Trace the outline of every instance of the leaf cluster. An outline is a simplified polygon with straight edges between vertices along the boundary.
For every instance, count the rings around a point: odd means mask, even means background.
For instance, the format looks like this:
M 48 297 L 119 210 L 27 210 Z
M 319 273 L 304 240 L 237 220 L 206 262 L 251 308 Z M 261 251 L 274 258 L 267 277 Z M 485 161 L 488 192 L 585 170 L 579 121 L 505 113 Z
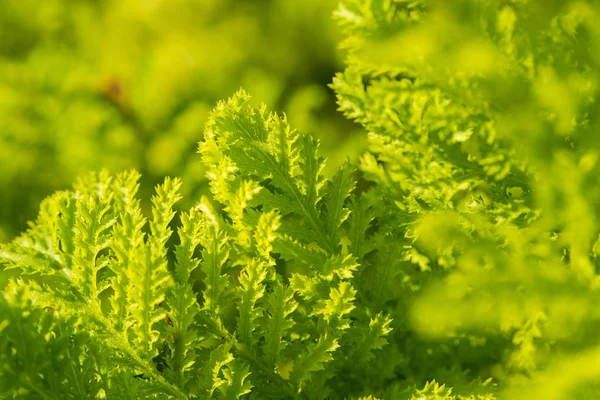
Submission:
M 217 105 L 208 118 L 199 151 L 208 176 L 213 202 L 205 196 L 186 212 L 177 212 L 181 181 L 169 178 L 156 188 L 147 218 L 137 196 L 139 176 L 134 172 L 88 174 L 72 190 L 57 193 L 42 203 L 39 217 L 22 236 L 0 248 L 0 262 L 21 272 L 2 292 L 0 381 L 11 385 L 5 397 L 60 398 L 58 393 L 81 393 L 82 398 L 417 399 L 458 400 L 591 398 L 600 375 L 598 324 L 599 169 L 597 59 L 599 12 L 592 2 L 343 0 L 336 14 L 346 34 L 347 67 L 332 83 L 341 112 L 367 130 L 369 148 L 355 167 L 349 160 L 328 177 L 317 139 L 290 128 L 286 117 L 252 105 L 243 89 Z M 47 363 L 46 354 L 74 359 L 69 372 Z

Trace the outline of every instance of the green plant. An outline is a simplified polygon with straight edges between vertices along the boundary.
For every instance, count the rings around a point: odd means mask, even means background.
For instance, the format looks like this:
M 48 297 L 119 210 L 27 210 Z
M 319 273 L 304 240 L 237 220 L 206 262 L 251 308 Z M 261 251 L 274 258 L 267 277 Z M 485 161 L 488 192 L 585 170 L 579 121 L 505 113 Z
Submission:
M 346 231 L 342 224 L 350 214 L 346 207 L 355 183 L 348 163 L 328 182 L 321 174 L 325 162 L 317 156 L 317 140 L 289 129 L 285 119 L 248 106 L 249 97 L 242 92 L 213 110 L 200 149 L 208 170 L 212 193 L 223 208 L 223 214 L 213 210 L 206 199 L 186 213 L 181 213 L 172 266 L 167 249 L 180 181 L 168 179 L 156 189 L 150 222 L 143 217 L 136 195 L 139 176 L 135 173 L 87 175 L 70 191 L 57 193 L 42 204 L 40 215 L 29 231 L 0 250 L 0 259 L 10 267 L 21 268 L 21 276 L 6 287 L 3 306 L 11 318 L 3 321 L 3 372 L 9 393 L 42 393 L 49 398 L 60 398 L 61 393 L 79 393 L 84 397 L 102 396 L 120 398 L 125 384 L 130 398 L 156 396 L 236 398 L 251 391 L 259 398 L 293 397 L 300 394 L 325 398 L 331 389 L 326 379 L 337 369 L 359 372 L 365 365 L 354 365 L 354 356 L 368 361 L 385 343 L 390 321 L 384 314 L 371 314 L 366 310 L 350 321 L 356 293 L 351 281 L 358 261 L 340 242 Z M 54 385 L 36 361 L 47 348 L 74 363 L 67 380 Z M 38 334 L 23 338 L 19 332 L 26 326 L 39 324 Z M 67 337 L 84 335 L 92 348 L 73 344 Z M 367 216 L 351 219 L 350 226 L 368 225 Z M 49 311 L 62 322 L 53 322 L 39 307 Z M 19 346 L 30 346 L 29 341 L 41 343 L 24 352 Z M 353 390 L 365 390 L 366 381 Z
M 368 129 L 370 151 L 363 156 L 359 166 L 366 179 L 375 183 L 373 196 L 380 233 L 389 236 L 375 251 L 394 255 L 390 258 L 375 258 L 371 268 L 385 277 L 376 292 L 395 323 L 392 343 L 403 343 L 402 375 L 419 384 L 432 378 L 458 388 L 473 378 L 495 377 L 501 398 L 592 398 L 600 373 L 597 364 L 598 341 L 594 333 L 599 325 L 594 305 L 598 298 L 598 214 L 600 210 L 598 118 L 599 35 L 600 11 L 593 1 L 415 1 L 343 0 L 336 14 L 348 34 L 342 45 L 348 50 L 348 69 L 336 76 L 333 84 L 341 111 Z
M 252 106 L 244 90 L 218 105 L 210 115 L 199 148 L 215 203 L 203 196 L 189 211 L 175 213 L 181 182 L 170 178 L 157 187 L 148 222 L 136 197 L 139 176 L 136 172 L 88 174 L 71 191 L 59 192 L 43 202 L 38 219 L 25 234 L 0 248 L 0 263 L 21 272 L 4 289 L 0 304 L 0 397 L 33 398 L 149 398 L 364 399 L 459 400 L 596 398 L 600 369 L 598 329 L 598 214 L 600 210 L 598 92 L 600 11 L 588 1 L 343 0 L 335 13 L 345 30 L 348 68 L 332 82 L 342 112 L 368 130 L 369 148 L 356 167 L 348 161 L 328 178 L 315 138 L 290 129 L 286 118 Z
M 168 175 L 177 175 L 186 181 L 183 202 L 207 193 L 204 172 L 194 153 L 208 113 L 217 101 L 229 95 L 242 85 L 253 93 L 256 100 L 285 111 L 303 131 L 322 133 L 326 151 L 329 143 L 337 141 L 346 130 L 325 85 L 341 64 L 335 51 L 337 30 L 330 16 L 335 0 L 306 0 L 300 4 L 283 0 L 234 0 L 218 1 L 158 0 L 150 4 L 143 0 L 48 0 L 41 5 L 37 0 L 3 0 L 0 19 L 0 192 L 0 243 L 14 238 L 35 215 L 40 201 L 53 192 L 69 187 L 76 178 L 90 170 L 107 169 L 113 173 L 134 168 L 145 176 L 139 191 L 145 197 L 151 195 L 153 187 Z

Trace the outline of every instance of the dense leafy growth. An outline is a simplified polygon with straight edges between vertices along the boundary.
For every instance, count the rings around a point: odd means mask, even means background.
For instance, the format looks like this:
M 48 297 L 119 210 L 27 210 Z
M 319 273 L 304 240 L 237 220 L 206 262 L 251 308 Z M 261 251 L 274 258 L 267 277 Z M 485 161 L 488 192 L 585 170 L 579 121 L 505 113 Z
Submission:
M 340 33 L 331 17 L 337 0 L 304 0 L 300 3 L 281 0 L 61 0 L 2 0 L 0 19 L 0 189 L 0 242 L 14 238 L 35 215 L 40 201 L 54 191 L 69 187 L 75 178 L 89 170 L 106 169 L 114 173 L 133 167 L 144 175 L 139 191 L 149 198 L 153 187 L 167 175 L 176 175 L 185 180 L 183 205 L 191 206 L 194 198 L 207 191 L 204 172 L 194 153 L 208 114 L 216 102 L 242 86 L 254 94 L 256 103 L 263 102 L 283 110 L 294 120 L 296 128 L 320 132 L 325 148 L 347 136 L 343 116 L 335 111 L 334 97 L 325 85 L 341 66 L 341 58 L 335 50 Z
M 335 12 L 347 32 L 348 68 L 336 77 L 333 84 L 342 111 L 369 130 L 370 151 L 361 158 L 360 168 L 366 179 L 376 184 L 369 197 L 374 207 L 380 240 L 366 267 L 384 276 L 376 292 L 382 308 L 394 318 L 393 344 L 403 356 L 397 361 L 405 377 L 418 383 L 434 378 L 454 387 L 457 395 L 464 379 L 494 377 L 503 398 L 590 398 L 588 389 L 600 378 L 595 304 L 598 298 L 598 216 L 600 201 L 598 187 L 599 123 L 598 94 L 600 9 L 586 1 L 363 1 L 345 0 Z
M 211 115 L 200 150 L 207 166 L 212 192 L 224 211 L 216 212 L 205 198 L 181 216 L 172 258 L 166 246 L 172 233 L 173 206 L 179 199 L 180 181 L 168 179 L 158 187 L 152 201 L 152 216 L 147 222 L 136 197 L 139 176 L 134 172 L 89 174 L 79 181 L 72 191 L 60 192 L 44 201 L 38 218 L 29 231 L 1 249 L 0 256 L 9 268 L 21 268 L 21 277 L 8 284 L 4 306 L 16 317 L 3 322 L 9 329 L 4 338 L 7 374 L 18 372 L 20 379 L 11 381 L 25 394 L 39 389 L 52 399 L 75 392 L 83 380 L 90 396 L 119 397 L 125 381 L 131 398 L 152 396 L 236 398 L 250 392 L 257 398 L 303 397 L 324 399 L 335 394 L 369 391 L 370 381 L 357 382 L 356 387 L 336 387 L 327 380 L 339 371 L 361 375 L 368 364 L 355 364 L 355 359 L 367 361 L 385 344 L 390 322 L 388 316 L 365 309 L 350 318 L 358 292 L 352 283 L 359 261 L 341 243 L 346 236 L 349 198 L 355 185 L 352 168 L 346 163 L 329 182 L 322 175 L 324 160 L 318 156 L 316 140 L 292 131 L 284 118 L 247 105 L 249 97 L 242 91 L 228 101 L 220 103 Z M 84 335 L 102 357 L 84 364 L 75 363 L 72 379 L 55 386 L 35 368 L 41 350 L 19 351 L 19 347 L 40 340 L 39 334 L 20 338 L 19 323 L 46 326 L 46 312 L 19 317 L 22 308 L 43 308 L 61 320 L 60 325 L 47 322 L 49 333 L 62 328 L 67 335 Z M 69 352 L 87 352 L 86 347 L 74 349 L 67 339 L 62 346 L 45 333 L 43 343 L 65 359 Z
M 19 238 L 0 247 L 0 263 L 18 272 L 0 296 L 0 398 L 347 399 L 474 400 L 513 399 L 596 399 L 600 367 L 598 271 L 600 194 L 598 80 L 600 69 L 600 9 L 587 1 L 401 0 L 342 0 L 335 14 L 346 33 L 347 68 L 332 83 L 341 111 L 368 131 L 369 149 L 355 166 L 349 160 L 329 175 L 316 138 L 290 128 L 287 118 L 253 105 L 244 90 L 217 105 L 209 116 L 199 148 L 213 200 L 201 196 L 187 212 L 176 212 L 182 181 L 169 178 L 156 187 L 150 212 L 145 214 L 137 195 L 140 177 L 137 172 L 91 173 L 80 178 L 72 190 L 59 192 L 43 201 L 38 218 Z

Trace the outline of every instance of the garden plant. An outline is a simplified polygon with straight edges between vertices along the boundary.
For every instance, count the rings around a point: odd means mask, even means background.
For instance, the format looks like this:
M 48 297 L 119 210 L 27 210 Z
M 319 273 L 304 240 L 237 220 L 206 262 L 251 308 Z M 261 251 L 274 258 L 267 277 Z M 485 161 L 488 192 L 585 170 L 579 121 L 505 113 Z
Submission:
M 295 130 L 293 118 L 254 101 L 243 88 L 216 104 L 203 120 L 195 158 L 200 166 L 166 172 L 151 196 L 144 192 L 146 177 L 132 168 L 116 172 L 112 166 L 80 174 L 71 190 L 58 190 L 40 203 L 38 216 L 21 235 L 0 245 L 0 263 L 7 277 L 0 298 L 0 399 L 233 399 L 478 400 L 511 399 L 578 400 L 600 399 L 600 7 L 595 0 L 341 0 L 332 16 L 339 26 L 346 67 L 330 78 L 328 89 L 336 95 L 338 110 L 355 126 L 327 114 L 324 133 Z M 364 140 L 349 133 L 337 147 L 319 148 L 328 132 L 355 132 L 359 127 Z M 185 189 L 207 179 L 208 190 Z M 177 141 L 178 129 L 175 125 L 164 139 Z M 318 130 L 317 118 L 305 127 Z M 162 153 L 150 153 L 159 165 Z

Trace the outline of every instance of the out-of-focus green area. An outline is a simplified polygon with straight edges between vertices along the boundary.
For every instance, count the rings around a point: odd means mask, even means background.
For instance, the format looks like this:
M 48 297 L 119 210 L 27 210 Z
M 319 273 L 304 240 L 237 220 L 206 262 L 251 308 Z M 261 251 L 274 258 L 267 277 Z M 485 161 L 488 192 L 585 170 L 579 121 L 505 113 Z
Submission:
M 349 50 L 349 68 L 337 77 L 334 86 L 345 114 L 363 124 L 370 133 L 370 153 L 361 159 L 360 167 L 367 178 L 376 182 L 379 198 L 387 215 L 378 219 L 385 232 L 398 232 L 377 244 L 372 279 L 360 277 L 355 282 L 373 282 L 372 297 L 390 310 L 394 339 L 381 357 L 390 357 L 376 375 L 397 362 L 396 374 L 421 385 L 432 377 L 455 390 L 450 394 L 429 383 L 411 399 L 499 399 L 598 400 L 600 376 L 599 300 L 600 276 L 600 10 L 598 1 L 572 0 L 425 0 L 343 0 L 337 14 L 348 33 L 343 45 Z M 463 383 L 490 378 L 497 386 L 490 398 L 478 392 L 487 385 L 476 384 L 477 390 Z M 381 398 L 409 398 L 389 393 Z
M 86 171 L 106 168 L 113 172 L 134 167 L 143 174 L 142 191 L 146 193 L 167 174 L 184 177 L 185 198 L 192 202 L 205 190 L 203 169 L 196 154 L 196 144 L 201 138 L 206 115 L 216 101 L 226 97 L 242 86 L 254 95 L 254 100 L 286 112 L 295 127 L 319 137 L 333 169 L 352 149 L 341 144 L 356 128 L 337 113 L 333 96 L 327 86 L 335 72 L 342 68 L 342 57 L 336 49 L 340 33 L 331 17 L 336 1 L 328 0 L 128 0 L 3 0 L 0 15 L 0 243 L 16 235 L 36 213 L 39 202 L 52 191 L 69 186 L 74 179 Z

